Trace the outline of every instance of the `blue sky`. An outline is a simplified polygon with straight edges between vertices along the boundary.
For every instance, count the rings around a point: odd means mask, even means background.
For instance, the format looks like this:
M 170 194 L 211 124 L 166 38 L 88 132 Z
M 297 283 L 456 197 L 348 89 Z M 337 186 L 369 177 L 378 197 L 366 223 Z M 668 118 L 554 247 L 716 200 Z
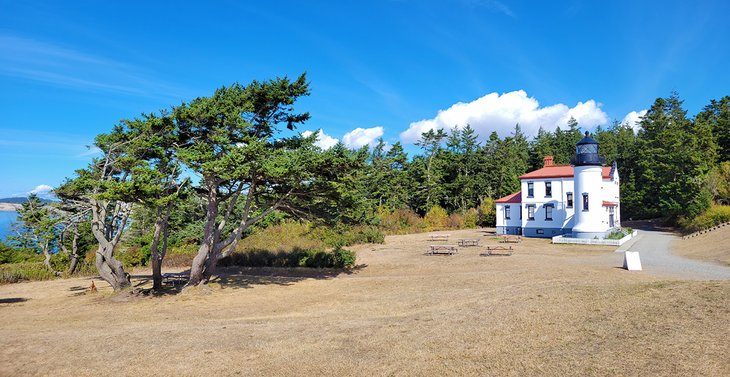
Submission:
M 307 72 L 313 94 L 298 103 L 298 109 L 311 112 L 312 118 L 300 131 L 322 130 L 320 141 L 324 147 L 336 139 L 354 147 L 369 143 L 380 135 L 390 144 L 401 141 L 410 146 L 420 132 L 435 127 L 449 128 L 470 123 L 485 138 L 493 130 L 505 136 L 518 121 L 529 135 L 540 126 L 552 129 L 574 116 L 586 130 L 617 120 L 633 120 L 657 98 L 678 90 L 691 116 L 712 100 L 729 94 L 730 8 L 727 1 L 665 1 L 555 2 L 467 0 L 459 1 L 299 1 L 259 2 L 212 1 L 205 4 L 184 1 L 50 2 L 0 0 L 0 197 L 22 194 L 56 185 L 89 162 L 94 153 L 86 148 L 96 134 L 108 131 L 118 120 L 161 109 L 207 94 L 222 85 Z

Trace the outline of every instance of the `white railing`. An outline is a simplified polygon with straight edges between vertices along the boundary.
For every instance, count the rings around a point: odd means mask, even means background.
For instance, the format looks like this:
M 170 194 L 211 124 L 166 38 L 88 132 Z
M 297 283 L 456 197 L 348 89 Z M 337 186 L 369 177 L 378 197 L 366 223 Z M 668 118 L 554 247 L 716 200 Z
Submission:
M 600 239 L 580 238 L 566 237 L 562 235 L 558 236 L 552 237 L 552 243 L 557 244 L 577 244 L 598 245 L 619 246 L 623 244 L 639 233 L 635 229 L 633 232 L 620 239 L 616 240 L 610 239 Z

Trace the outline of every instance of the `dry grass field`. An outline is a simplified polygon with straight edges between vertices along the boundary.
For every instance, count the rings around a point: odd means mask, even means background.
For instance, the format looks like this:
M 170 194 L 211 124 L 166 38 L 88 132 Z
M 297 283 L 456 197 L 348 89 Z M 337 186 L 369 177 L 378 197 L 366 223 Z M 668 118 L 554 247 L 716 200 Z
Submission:
M 104 284 L 96 294 L 84 293 L 90 279 L 71 279 L 0 286 L 0 376 L 66 375 L 70 376 L 144 376 L 295 376 L 303 375 L 430 376 L 455 375 L 538 376 L 577 375 L 730 376 L 730 281 L 684 281 L 660 279 L 647 273 L 621 270 L 622 256 L 611 248 L 551 244 L 546 240 L 525 239 L 511 256 L 480 257 L 477 248 L 467 248 L 452 256 L 426 256 L 427 235 L 390 236 L 383 245 L 357 245 L 359 268 L 349 273 L 310 270 L 228 269 L 212 287 L 156 297 L 115 298 Z M 496 240 L 480 231 L 451 231 L 452 237 L 482 237 L 482 244 L 497 244 Z M 138 284 L 149 284 L 142 274 L 133 281 Z
M 685 240 L 678 240 L 674 245 L 674 253 L 685 257 L 714 263 L 726 266 L 730 266 L 730 227 L 726 227 Z

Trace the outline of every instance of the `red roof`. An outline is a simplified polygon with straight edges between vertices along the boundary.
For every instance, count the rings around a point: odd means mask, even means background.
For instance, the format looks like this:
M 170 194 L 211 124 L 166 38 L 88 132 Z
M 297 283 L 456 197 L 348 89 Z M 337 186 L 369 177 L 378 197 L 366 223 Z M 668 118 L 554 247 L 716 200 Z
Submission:
M 517 192 L 512 194 L 511 194 L 504 197 L 496 200 L 495 203 L 521 203 L 521 192 Z
M 574 177 L 574 167 L 570 165 L 554 165 L 552 166 L 548 166 L 525 174 L 519 177 L 519 179 L 531 179 L 554 178 L 570 178 Z M 603 179 L 610 179 L 611 166 L 606 167 L 602 167 L 602 175 Z
M 609 207 L 614 207 L 618 205 L 618 204 L 614 202 L 604 201 L 602 202 L 602 206 Z

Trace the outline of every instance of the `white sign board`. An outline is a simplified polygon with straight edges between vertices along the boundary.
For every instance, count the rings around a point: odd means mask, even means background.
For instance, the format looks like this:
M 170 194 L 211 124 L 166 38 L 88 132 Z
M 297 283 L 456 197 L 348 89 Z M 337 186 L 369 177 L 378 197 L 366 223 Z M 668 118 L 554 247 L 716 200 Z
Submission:
M 626 251 L 624 257 L 623 268 L 624 268 L 630 271 L 641 271 L 642 269 L 639 253 L 638 251 Z

